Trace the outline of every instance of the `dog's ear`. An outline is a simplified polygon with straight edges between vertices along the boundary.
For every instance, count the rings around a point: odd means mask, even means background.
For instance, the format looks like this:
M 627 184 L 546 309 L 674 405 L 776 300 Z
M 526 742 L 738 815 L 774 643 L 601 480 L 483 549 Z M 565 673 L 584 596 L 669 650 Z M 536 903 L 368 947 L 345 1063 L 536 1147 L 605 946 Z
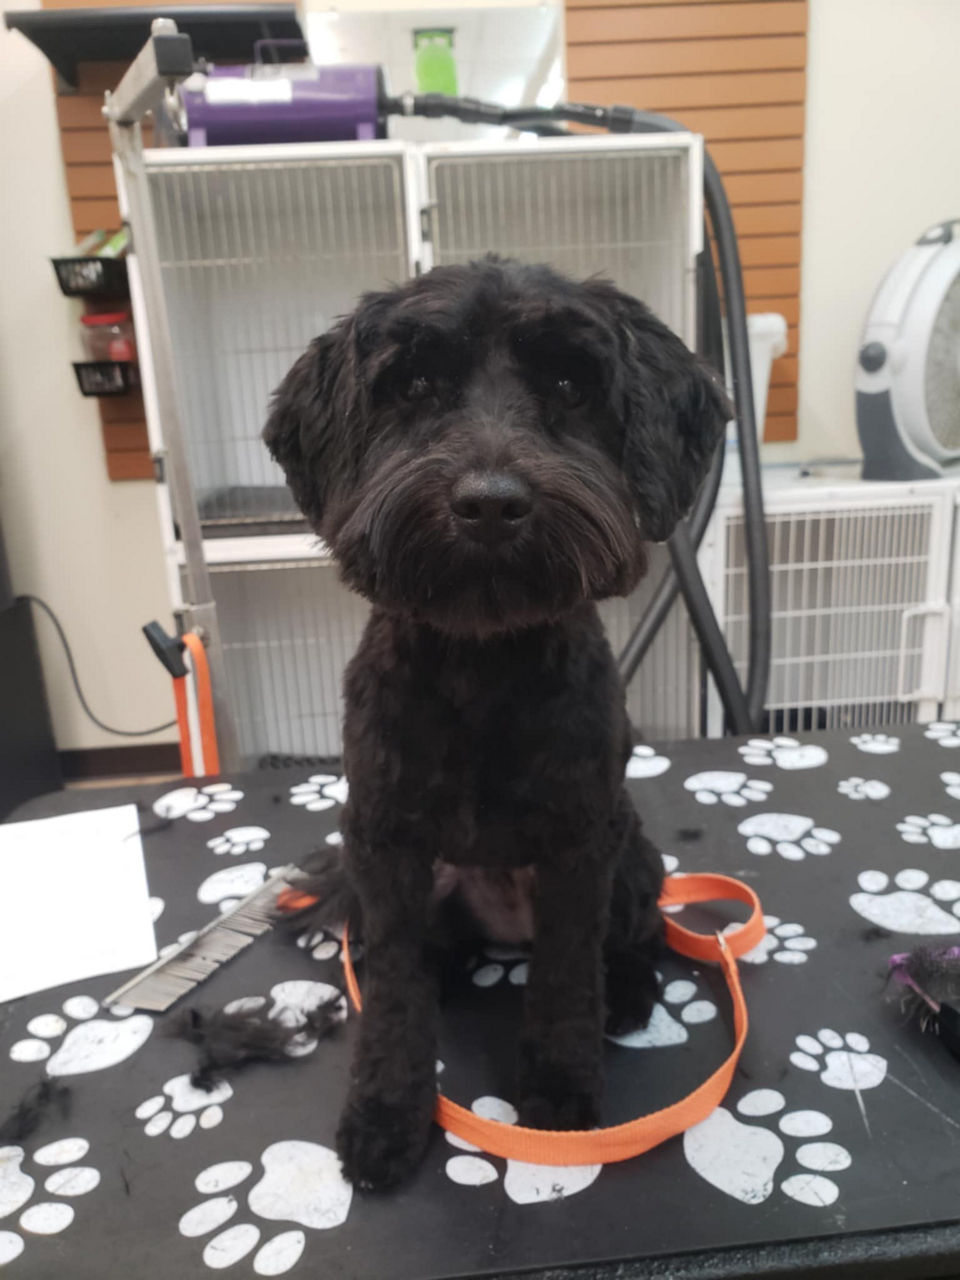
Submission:
M 268 418 L 262 437 L 271 455 L 282 468 L 298 506 L 315 527 L 319 525 L 328 498 L 347 464 L 346 433 L 354 397 L 349 387 L 356 371 L 350 322 L 342 322 L 329 332 L 313 340 L 289 371 L 272 396 Z
M 617 408 L 623 420 L 624 444 L 622 464 L 644 538 L 662 542 L 690 508 L 733 410 L 719 377 L 641 302 L 600 281 L 594 289 L 615 322 L 618 340 L 619 368 L 613 382 Z

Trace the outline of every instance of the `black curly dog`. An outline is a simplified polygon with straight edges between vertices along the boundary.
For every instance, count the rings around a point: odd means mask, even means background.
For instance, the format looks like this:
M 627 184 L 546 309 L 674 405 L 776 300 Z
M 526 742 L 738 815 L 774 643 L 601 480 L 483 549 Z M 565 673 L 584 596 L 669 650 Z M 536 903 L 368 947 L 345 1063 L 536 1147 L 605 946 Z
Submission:
M 644 1025 L 658 995 L 660 855 L 645 837 L 622 783 L 631 739 L 621 683 L 594 602 L 630 592 L 646 568 L 645 542 L 665 539 L 691 503 L 730 412 L 724 392 L 677 338 L 643 304 L 601 280 L 573 283 L 547 268 L 491 258 L 471 265 L 438 268 L 394 290 L 364 296 L 355 313 L 312 343 L 276 391 L 264 437 L 305 516 L 335 553 L 343 580 L 374 605 L 363 639 L 347 673 L 343 755 L 351 789 L 342 824 L 347 873 L 358 898 L 366 951 L 365 1008 L 337 1144 L 346 1176 L 359 1186 L 391 1186 L 413 1171 L 426 1148 L 434 1109 L 438 979 L 434 942 L 441 926 L 510 942 L 533 941 L 519 1056 L 520 1123 L 550 1129 L 590 1128 L 599 1122 L 602 1032 Z

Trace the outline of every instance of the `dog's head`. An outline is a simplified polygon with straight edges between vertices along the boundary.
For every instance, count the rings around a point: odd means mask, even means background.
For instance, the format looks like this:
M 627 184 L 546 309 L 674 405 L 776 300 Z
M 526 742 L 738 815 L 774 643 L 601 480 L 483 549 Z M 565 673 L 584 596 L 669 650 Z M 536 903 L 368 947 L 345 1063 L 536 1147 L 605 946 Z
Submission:
M 602 281 L 572 282 L 549 269 L 490 258 L 472 265 L 439 268 L 392 291 L 366 295 L 353 314 L 310 345 L 276 391 L 263 436 L 307 519 L 335 552 L 345 582 L 385 609 L 409 613 L 455 635 L 482 635 L 546 621 L 582 602 L 629 593 L 645 568 L 644 542 L 666 538 L 693 500 L 730 411 L 723 389 L 676 336 L 641 303 Z

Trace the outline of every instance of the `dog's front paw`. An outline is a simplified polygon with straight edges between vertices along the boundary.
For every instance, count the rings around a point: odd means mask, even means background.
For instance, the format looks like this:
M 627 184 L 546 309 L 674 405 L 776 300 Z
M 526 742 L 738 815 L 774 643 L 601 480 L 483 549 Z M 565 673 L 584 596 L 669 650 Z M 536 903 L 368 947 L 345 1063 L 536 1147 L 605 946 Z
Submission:
M 518 1109 L 520 1124 L 531 1128 L 565 1130 L 596 1128 L 599 1122 L 601 1087 L 599 1071 L 592 1071 L 587 1064 L 563 1064 L 544 1060 L 536 1055 L 530 1055 L 521 1066 Z
M 528 1094 L 520 1100 L 518 1108 L 520 1124 L 526 1127 L 544 1130 L 576 1130 L 597 1128 L 599 1121 L 599 1102 L 592 1094 L 584 1092 L 572 1092 L 558 1097 L 550 1097 L 543 1093 Z
M 411 1175 L 421 1161 L 429 1139 L 436 1094 L 399 1103 L 387 1102 L 377 1096 L 350 1096 L 340 1120 L 336 1144 L 345 1177 L 357 1188 L 381 1190 L 395 1186 Z
M 605 1030 L 608 1035 L 623 1035 L 645 1027 L 661 994 L 661 982 L 652 966 L 642 966 L 612 962 L 607 966 L 606 979 L 606 994 L 607 1014 Z

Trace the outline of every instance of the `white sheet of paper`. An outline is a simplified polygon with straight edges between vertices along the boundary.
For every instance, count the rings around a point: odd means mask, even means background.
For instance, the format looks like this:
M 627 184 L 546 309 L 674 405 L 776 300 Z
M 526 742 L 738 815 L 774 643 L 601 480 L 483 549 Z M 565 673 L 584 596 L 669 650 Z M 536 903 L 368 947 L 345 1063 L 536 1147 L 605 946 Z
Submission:
M 71 982 L 146 965 L 157 955 L 136 805 L 129 805 L 19 823 L 0 824 L 0 1002 Z

